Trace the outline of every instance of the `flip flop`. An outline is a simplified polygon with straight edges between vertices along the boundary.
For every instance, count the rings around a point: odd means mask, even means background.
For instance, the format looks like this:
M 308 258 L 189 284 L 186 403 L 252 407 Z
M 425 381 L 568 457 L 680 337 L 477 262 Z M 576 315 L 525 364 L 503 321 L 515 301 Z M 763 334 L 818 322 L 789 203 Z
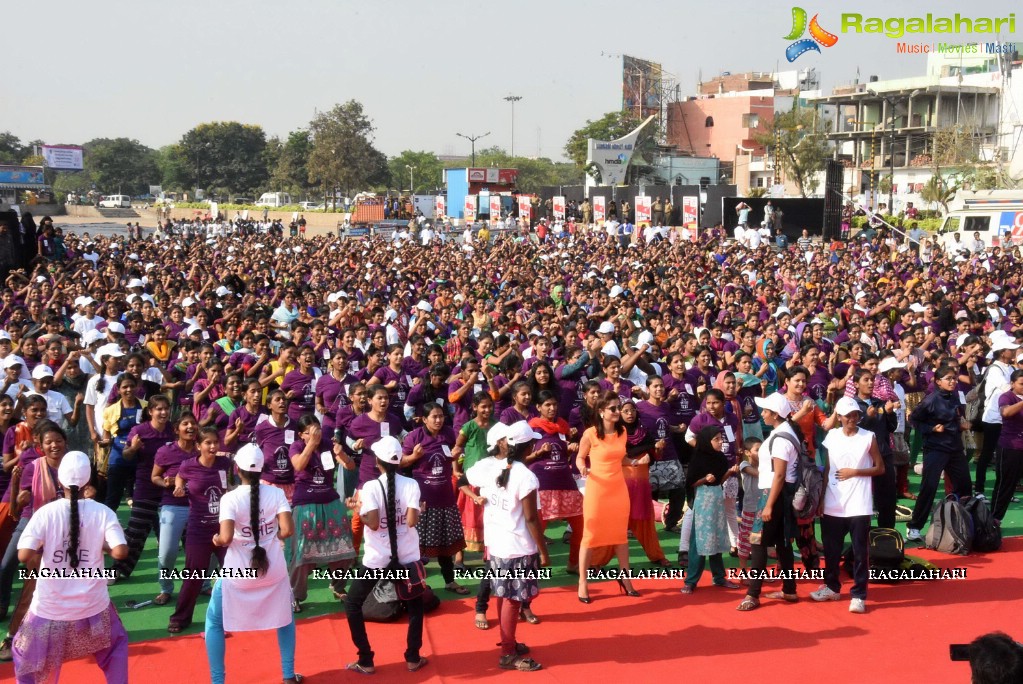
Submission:
M 366 675 L 370 675 L 375 674 L 375 667 L 371 666 L 363 666 L 357 662 L 353 662 L 346 665 L 345 669 L 351 671 Z
M 486 630 L 490 628 L 488 620 L 485 614 L 481 613 L 477 613 L 475 616 L 474 623 L 476 628 L 482 630 Z
M 417 662 L 406 662 L 408 672 L 415 672 L 428 664 L 428 659 L 424 657 L 420 657 Z
M 165 605 L 169 602 L 171 598 L 171 594 L 161 592 L 153 599 L 153 603 L 160 606 Z
M 458 585 L 454 583 L 452 583 L 445 586 L 445 590 L 459 595 L 468 595 L 470 592 L 468 588 L 463 586 Z

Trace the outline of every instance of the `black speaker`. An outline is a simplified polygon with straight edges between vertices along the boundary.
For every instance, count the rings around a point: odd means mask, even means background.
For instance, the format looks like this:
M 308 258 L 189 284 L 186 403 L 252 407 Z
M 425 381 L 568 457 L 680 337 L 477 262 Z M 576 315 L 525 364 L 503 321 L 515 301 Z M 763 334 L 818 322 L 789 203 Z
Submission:
M 826 241 L 838 238 L 840 234 L 843 199 L 842 189 L 843 167 L 836 159 L 827 160 L 824 194 L 824 206 L 822 239 Z

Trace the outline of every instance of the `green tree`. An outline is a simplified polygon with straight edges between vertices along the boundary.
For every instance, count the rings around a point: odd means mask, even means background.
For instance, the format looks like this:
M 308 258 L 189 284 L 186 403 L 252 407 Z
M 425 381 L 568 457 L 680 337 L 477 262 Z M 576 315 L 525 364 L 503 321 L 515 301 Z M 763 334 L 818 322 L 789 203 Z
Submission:
M 22 144 L 18 137 L 6 131 L 0 134 L 0 163 L 7 164 L 20 164 L 22 160 L 31 150 Z
M 171 144 L 158 149 L 156 156 L 156 163 L 160 173 L 161 185 L 165 190 L 184 191 L 190 187 L 189 183 L 190 177 L 187 168 L 187 160 L 180 144 Z
M 431 192 L 442 185 L 441 176 L 444 166 L 433 152 L 405 150 L 399 155 L 390 159 L 388 163 L 391 187 L 402 189 L 408 186 L 410 182 L 414 182 L 414 194 L 422 194 Z M 413 167 L 411 174 L 409 167 Z
M 946 212 L 948 211 L 948 204 L 954 197 L 957 190 L 955 186 L 949 184 L 941 175 L 936 173 L 924 185 L 920 193 L 921 198 L 925 203 L 932 204 L 936 203 L 941 205 Z
M 350 195 L 355 190 L 361 190 L 375 183 L 387 184 L 389 177 L 386 157 L 372 146 L 374 127 L 370 118 L 365 115 L 361 104 L 353 99 L 343 104 L 337 104 L 329 111 L 319 113 L 310 123 L 310 132 L 312 147 L 307 163 L 310 182 L 318 184 L 333 198 L 338 190 Z
M 477 152 L 477 166 L 488 167 L 515 168 L 518 172 L 517 190 L 527 193 L 536 193 L 544 186 L 577 185 L 583 182 L 583 171 L 573 163 L 555 162 L 547 158 L 510 157 L 504 149 L 497 146 L 493 146 Z M 455 161 L 444 164 L 448 168 L 463 166 L 464 162 Z
M 223 188 L 232 193 L 244 193 L 253 194 L 265 186 L 268 176 L 263 154 L 266 146 L 265 132 L 260 126 L 243 124 L 236 122 L 212 122 L 201 124 L 187 132 L 182 138 L 179 145 L 183 163 L 181 168 L 186 186 L 193 186 L 206 189 Z
M 307 162 L 312 147 L 309 132 L 305 130 L 298 130 L 290 133 L 287 140 L 282 142 L 275 137 L 268 141 L 267 150 L 268 168 L 272 190 L 288 192 L 296 197 L 307 193 L 310 186 Z
M 58 198 L 58 201 L 63 203 L 69 193 L 73 193 L 83 195 L 89 192 L 95 186 L 91 174 L 87 171 L 59 171 L 55 172 L 55 177 L 52 183 L 54 191 Z
M 827 125 L 821 122 L 813 108 L 801 108 L 794 102 L 792 110 L 776 113 L 770 124 L 760 126 L 762 131 L 754 134 L 754 140 L 759 144 L 770 148 L 771 154 L 784 173 L 795 182 L 803 198 L 815 193 L 819 185 L 819 173 L 823 171 L 830 153 L 826 139 Z
M 148 185 L 158 183 L 161 176 L 157 161 L 157 152 L 134 140 L 126 138 L 106 139 L 93 139 L 83 145 L 83 157 L 84 165 L 99 192 L 107 194 L 115 192 L 132 195 L 139 195 L 148 191 Z
M 641 124 L 642 120 L 624 111 L 615 111 L 606 114 L 596 121 L 587 120 L 586 124 L 571 135 L 564 148 L 565 154 L 575 165 L 579 171 L 583 171 L 586 164 L 587 152 L 587 140 L 591 138 L 599 140 L 612 140 L 625 136 Z M 647 125 L 640 133 L 636 142 L 633 160 L 630 164 L 630 173 L 636 168 L 648 164 L 656 143 L 655 137 L 656 127 Z

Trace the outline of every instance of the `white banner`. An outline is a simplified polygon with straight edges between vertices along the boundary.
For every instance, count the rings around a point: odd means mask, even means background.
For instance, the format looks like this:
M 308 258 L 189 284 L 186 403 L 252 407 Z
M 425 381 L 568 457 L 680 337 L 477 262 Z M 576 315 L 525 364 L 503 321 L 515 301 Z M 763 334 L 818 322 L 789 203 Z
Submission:
M 49 146 L 45 145 L 41 147 L 46 167 L 57 170 L 83 170 L 83 152 L 81 147 L 71 146 Z
M 464 219 L 469 222 L 475 221 L 476 215 L 476 209 L 477 195 L 466 195 L 464 201 L 464 206 L 463 210 L 464 214 Z
M 652 214 L 651 205 L 651 198 L 648 196 L 642 195 L 635 198 L 635 214 L 636 224 L 644 223 L 650 223 Z
M 435 217 L 439 218 L 446 215 L 446 199 L 444 195 L 439 195 L 435 197 Z
M 593 201 L 593 214 L 594 222 L 600 222 L 606 219 L 605 196 L 594 196 Z
M 636 141 L 641 130 L 653 120 L 655 116 L 650 116 L 630 133 L 616 140 L 607 141 L 588 139 L 586 167 L 587 171 L 587 186 L 602 185 L 620 185 L 624 183 L 627 169 L 633 155 Z
M 683 196 L 682 201 L 682 225 L 691 228 L 695 228 L 698 222 L 699 198 L 695 196 Z
M 531 200 L 530 196 L 524 195 L 519 195 L 518 200 L 519 218 L 522 220 L 527 221 L 531 220 Z
M 553 210 L 553 216 L 555 220 L 564 220 L 566 216 L 566 204 L 565 197 L 561 196 L 556 196 L 552 198 Z
M 217 202 L 210 202 L 210 214 L 214 219 L 218 216 L 219 212 L 219 207 Z
M 490 195 L 489 204 L 489 208 L 490 220 L 493 221 L 499 220 L 501 217 L 502 204 L 500 195 Z

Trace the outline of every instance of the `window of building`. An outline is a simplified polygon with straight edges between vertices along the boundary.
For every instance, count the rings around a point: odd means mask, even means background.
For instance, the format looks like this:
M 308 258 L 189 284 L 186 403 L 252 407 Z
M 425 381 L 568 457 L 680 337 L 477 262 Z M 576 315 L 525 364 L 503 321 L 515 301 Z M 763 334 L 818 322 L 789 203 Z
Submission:
M 986 216 L 974 216 L 966 217 L 963 230 L 965 232 L 985 232 L 989 230 L 990 221 L 990 217 L 985 215 Z
M 712 116 L 707 116 L 705 122 L 705 127 L 713 127 L 714 125 L 714 121 Z
M 764 178 L 762 177 L 757 177 L 756 182 L 756 187 L 760 188 L 764 187 Z
M 754 113 L 748 113 L 742 115 L 742 127 L 748 129 L 757 128 L 759 124 L 759 116 Z

